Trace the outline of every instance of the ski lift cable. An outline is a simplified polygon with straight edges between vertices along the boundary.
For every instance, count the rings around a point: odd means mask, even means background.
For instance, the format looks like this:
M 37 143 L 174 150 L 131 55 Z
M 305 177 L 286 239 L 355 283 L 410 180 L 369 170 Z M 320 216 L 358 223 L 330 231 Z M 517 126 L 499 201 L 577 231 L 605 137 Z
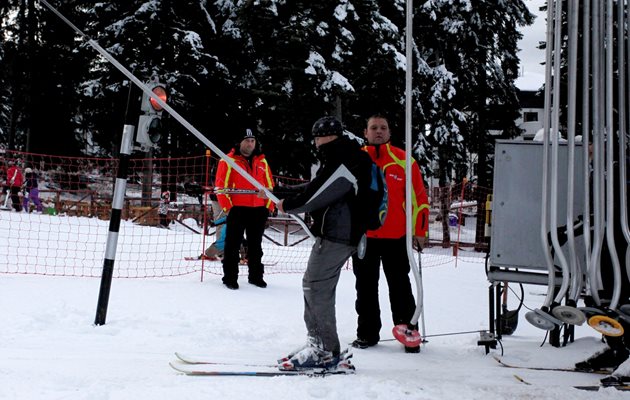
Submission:
M 626 134 L 626 102 L 624 89 L 626 88 L 626 74 L 630 72 L 630 62 L 627 71 L 620 71 L 619 75 L 618 104 L 619 130 L 618 139 L 619 143 L 618 147 L 619 153 L 618 157 L 619 163 L 619 178 L 618 182 L 619 186 L 619 204 L 627 204 L 628 197 L 627 188 L 627 171 L 628 161 Z M 622 231 L 626 242 L 625 265 L 626 279 L 630 279 L 630 229 L 628 217 L 627 207 L 620 207 L 620 218 L 622 226 Z M 624 41 L 618 39 L 618 57 L 622 62 L 626 60 L 626 53 L 624 47 Z M 618 37 L 624 37 L 624 24 L 618 22 Z M 624 15 L 624 6 L 623 2 L 619 2 L 618 15 Z M 630 12 L 630 3 L 626 5 Z M 630 48 L 630 41 L 627 46 Z
M 412 44 L 413 36 L 412 28 L 413 22 L 413 1 L 406 2 L 406 40 L 405 44 L 406 64 L 405 114 L 405 155 L 405 182 L 406 186 L 405 197 L 405 204 L 412 205 L 411 192 L 412 185 L 411 176 L 412 158 L 411 153 L 412 137 L 411 133 L 412 129 L 412 80 L 413 48 Z M 421 254 L 419 254 L 418 263 L 416 263 L 412 241 L 413 241 L 413 229 L 412 212 L 407 212 L 405 221 L 406 225 L 406 246 L 410 267 L 416 282 L 417 302 L 415 310 L 410 323 L 416 326 L 421 316 L 421 337 L 426 337 L 426 329 L 424 315 L 424 303 L 423 298 L 424 296 L 421 269 Z
M 613 178 L 614 163 L 613 100 L 614 96 L 613 83 L 614 68 L 613 61 L 613 54 L 614 50 L 613 41 L 613 5 L 612 0 L 608 0 L 606 4 L 606 32 L 605 69 L 606 79 L 605 92 L 606 102 L 605 100 L 606 110 L 605 118 L 606 124 L 606 136 L 607 138 L 605 152 L 606 171 L 611 178 L 606 179 L 606 239 L 612 265 L 613 276 L 614 278 L 612 297 L 609 309 L 616 312 L 619 304 L 621 293 L 621 268 L 615 241 L 614 232 L 614 224 L 616 223 L 614 197 L 614 188 L 615 182 Z
M 575 3 L 570 2 L 568 6 L 569 10 L 569 69 L 568 122 L 568 165 L 567 180 L 566 223 L 567 227 L 573 226 L 574 212 L 575 164 L 575 152 L 576 116 L 577 72 L 578 27 L 579 9 Z M 579 269 L 574 229 L 567 229 L 567 241 L 569 253 L 569 268 L 571 276 L 571 281 L 569 298 L 572 306 L 578 300 L 582 284 L 581 277 L 581 272 Z M 573 310 L 577 313 L 577 308 Z
M 547 235 L 549 219 L 548 215 L 548 211 L 549 171 L 549 151 L 550 119 L 551 91 L 549 85 L 546 83 L 544 93 L 544 104 L 543 127 L 544 131 L 543 150 L 543 154 L 541 210 L 540 237 L 543 244 L 544 255 L 548 270 L 548 292 L 542 307 L 546 310 L 550 306 L 554 295 L 555 283 L 555 270 L 553 261 L 547 243 Z M 547 40 L 545 74 L 545 82 L 551 82 L 551 69 L 553 50 L 553 13 L 554 7 L 549 6 L 547 10 Z
M 550 229 L 552 246 L 561 268 L 562 272 L 562 281 L 561 285 L 552 301 L 552 308 L 556 305 L 560 304 L 569 286 L 569 266 L 566 258 L 561 248 L 558 237 L 558 196 L 559 166 L 559 141 L 558 134 L 560 131 L 560 79 L 561 73 L 560 69 L 561 65 L 561 45 L 562 33 L 561 34 L 563 8 L 562 9 L 562 2 L 555 2 L 554 25 L 553 79 L 551 114 L 551 131 L 554 133 L 551 136 L 551 154 L 550 203 Z

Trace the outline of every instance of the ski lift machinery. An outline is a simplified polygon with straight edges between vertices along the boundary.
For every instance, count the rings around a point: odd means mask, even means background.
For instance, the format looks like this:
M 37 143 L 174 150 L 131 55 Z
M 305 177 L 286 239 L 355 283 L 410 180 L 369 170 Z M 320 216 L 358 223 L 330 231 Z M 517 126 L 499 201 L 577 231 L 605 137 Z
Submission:
M 572 337 L 573 327 L 585 322 L 599 333 L 608 336 L 620 336 L 625 331 L 620 321 L 630 322 L 630 304 L 621 304 L 622 265 L 617 252 L 630 244 L 630 230 L 627 211 L 627 165 L 624 161 L 616 166 L 614 159 L 627 160 L 625 106 L 627 102 L 626 77 L 630 72 L 620 68 L 615 79 L 615 58 L 621 62 L 626 59 L 623 41 L 614 42 L 614 18 L 625 19 L 624 4 L 618 1 L 617 12 L 613 11 L 613 1 L 585 3 L 581 10 L 586 32 L 582 37 L 578 33 L 579 10 L 575 3 L 568 1 L 567 20 L 569 45 L 566 52 L 554 51 L 561 48 L 563 2 L 555 1 L 547 10 L 547 44 L 543 126 L 545 140 L 541 143 L 498 142 L 495 151 L 495 173 L 492 224 L 493 230 L 489 257 L 488 280 L 498 288 L 502 281 L 547 285 L 547 294 L 541 307 L 526 313 L 526 320 L 537 328 L 553 332 L 549 339 L 552 345 L 559 345 L 559 328 L 565 326 L 565 339 Z M 578 42 L 580 38 L 586 56 L 582 58 L 582 143 L 592 143 L 592 160 L 587 147 L 576 144 L 576 124 Z M 568 56 L 568 90 L 566 98 L 566 125 L 560 123 L 561 90 L 560 79 L 563 55 Z M 604 294 L 611 299 L 600 299 L 602 256 L 604 250 L 610 255 L 610 264 L 605 266 L 613 274 L 612 292 Z M 577 308 L 577 302 L 583 293 L 594 305 Z M 560 143 L 557 133 L 565 125 L 567 143 Z M 617 22 L 618 37 L 624 37 L 624 20 Z M 616 237 L 614 225 L 621 225 L 623 238 Z M 629 250 L 625 262 L 626 275 L 630 276 Z M 589 195 L 584 188 L 592 188 L 592 201 Z M 517 225 L 512 219 L 521 215 Z M 602 249 L 605 239 L 608 250 Z M 580 241 L 575 237 L 582 231 Z M 618 122 L 614 119 L 616 107 Z
M 518 140 L 498 140 L 495 145 L 492 220 L 492 230 L 487 275 L 490 284 L 490 332 L 497 332 L 497 338 L 501 337 L 501 323 L 495 326 L 495 319 L 491 316 L 497 315 L 496 321 L 501 321 L 505 308 L 500 305 L 501 290 L 507 290 L 505 283 L 549 285 L 549 273 L 545 254 L 546 250 L 540 238 L 540 233 L 542 187 L 540 179 L 543 166 L 543 143 Z M 566 225 L 567 195 L 568 180 L 566 168 L 569 151 L 567 144 L 559 144 L 558 164 L 565 167 L 558 175 L 558 200 L 557 225 L 562 230 L 562 226 Z M 582 185 L 574 187 L 573 202 L 573 221 L 577 221 L 582 209 L 584 195 Z M 575 241 L 578 258 L 584 257 L 585 252 L 582 240 Z M 553 278 L 555 290 L 561 287 L 563 276 L 559 270 Z M 583 169 L 574 168 L 574 179 L 580 183 L 583 178 Z M 575 151 L 575 165 L 582 165 L 582 151 Z M 569 250 L 565 244 L 562 248 L 563 255 L 568 258 Z

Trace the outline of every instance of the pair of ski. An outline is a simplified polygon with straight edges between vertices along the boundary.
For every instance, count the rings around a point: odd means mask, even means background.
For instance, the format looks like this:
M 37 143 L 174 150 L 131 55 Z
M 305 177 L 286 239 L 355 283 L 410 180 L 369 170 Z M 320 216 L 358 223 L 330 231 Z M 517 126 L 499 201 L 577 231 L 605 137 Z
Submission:
M 560 368 L 546 367 L 524 366 L 511 364 L 507 363 L 498 357 L 493 355 L 493 358 L 502 366 L 507 368 L 527 370 L 546 371 L 567 372 L 596 374 L 601 375 L 609 375 L 611 371 L 607 370 L 584 371 L 573 368 Z M 630 391 L 630 385 L 626 384 L 620 384 L 606 385 L 600 384 L 598 385 L 588 385 L 572 386 L 576 389 L 591 391 L 597 391 L 603 388 L 608 388 L 610 387 L 620 391 Z M 517 375 L 514 377 L 521 382 L 526 384 L 530 384 Z
M 186 261 L 202 261 L 202 258 L 196 257 L 191 257 L 188 256 L 184 257 L 185 262 Z M 210 262 L 221 262 L 222 260 L 218 258 L 206 258 L 203 260 Z M 264 265 L 267 266 L 274 266 L 278 264 L 277 260 L 276 262 L 265 262 Z M 239 265 L 247 265 L 247 264 L 246 260 L 245 262 L 239 261 Z
M 258 376 L 262 377 L 289 376 L 323 376 L 354 373 L 354 369 L 337 369 L 333 370 L 324 368 L 305 369 L 293 370 L 283 370 L 279 369 L 279 365 L 283 363 L 287 359 L 279 360 L 277 364 L 264 364 L 240 363 L 220 362 L 200 359 L 188 356 L 175 352 L 177 360 L 169 363 L 172 368 L 181 373 L 191 376 Z M 396 339 L 407 347 L 419 347 L 422 341 L 419 332 L 415 329 L 410 329 L 406 324 L 394 326 L 392 331 Z M 342 358 L 349 359 L 353 355 L 348 352 L 342 352 Z M 227 366 L 232 366 L 235 370 L 222 370 Z
M 339 370 L 329 370 L 322 368 L 295 370 L 282 370 L 278 369 L 278 364 L 239 363 L 213 361 L 197 358 L 181 354 L 176 352 L 175 355 L 178 360 L 168 363 L 175 370 L 189 376 L 243 376 L 266 377 L 289 376 L 305 376 L 309 377 L 347 374 L 347 371 Z M 225 366 L 235 368 L 231 370 L 223 370 Z

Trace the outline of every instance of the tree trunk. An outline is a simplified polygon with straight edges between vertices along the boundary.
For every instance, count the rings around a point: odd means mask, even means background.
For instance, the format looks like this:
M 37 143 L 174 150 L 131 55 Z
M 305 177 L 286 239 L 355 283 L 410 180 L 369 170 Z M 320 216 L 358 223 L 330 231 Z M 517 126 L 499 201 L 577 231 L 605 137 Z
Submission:
M 442 227 L 442 247 L 447 248 L 451 246 L 449 224 L 450 202 L 450 186 L 449 171 L 447 159 L 447 155 L 443 152 L 440 152 L 439 165 L 439 172 L 440 208 Z
M 487 145 L 487 141 L 488 137 L 487 133 L 486 108 L 487 89 L 486 68 L 486 52 L 482 50 L 479 53 L 478 71 L 479 83 L 477 103 L 478 127 L 477 135 L 478 141 L 477 186 L 482 190 L 477 190 L 477 215 L 475 239 L 475 251 L 487 251 L 487 244 L 484 236 L 486 191 L 484 189 L 488 188 L 488 171 L 487 164 L 488 160 Z M 482 40 L 487 40 L 487 38 L 492 36 L 482 28 Z M 480 15 L 483 16 L 483 8 Z

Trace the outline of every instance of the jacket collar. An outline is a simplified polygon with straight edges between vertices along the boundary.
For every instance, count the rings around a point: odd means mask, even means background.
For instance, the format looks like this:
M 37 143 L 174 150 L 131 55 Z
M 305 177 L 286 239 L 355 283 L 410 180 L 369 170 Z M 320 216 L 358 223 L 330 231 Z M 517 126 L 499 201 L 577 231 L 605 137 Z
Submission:
M 373 145 L 369 144 L 365 146 L 365 148 L 371 156 L 375 156 L 376 159 L 380 158 L 381 154 L 383 153 L 387 154 L 391 145 L 390 141 L 387 142 L 382 144 Z

